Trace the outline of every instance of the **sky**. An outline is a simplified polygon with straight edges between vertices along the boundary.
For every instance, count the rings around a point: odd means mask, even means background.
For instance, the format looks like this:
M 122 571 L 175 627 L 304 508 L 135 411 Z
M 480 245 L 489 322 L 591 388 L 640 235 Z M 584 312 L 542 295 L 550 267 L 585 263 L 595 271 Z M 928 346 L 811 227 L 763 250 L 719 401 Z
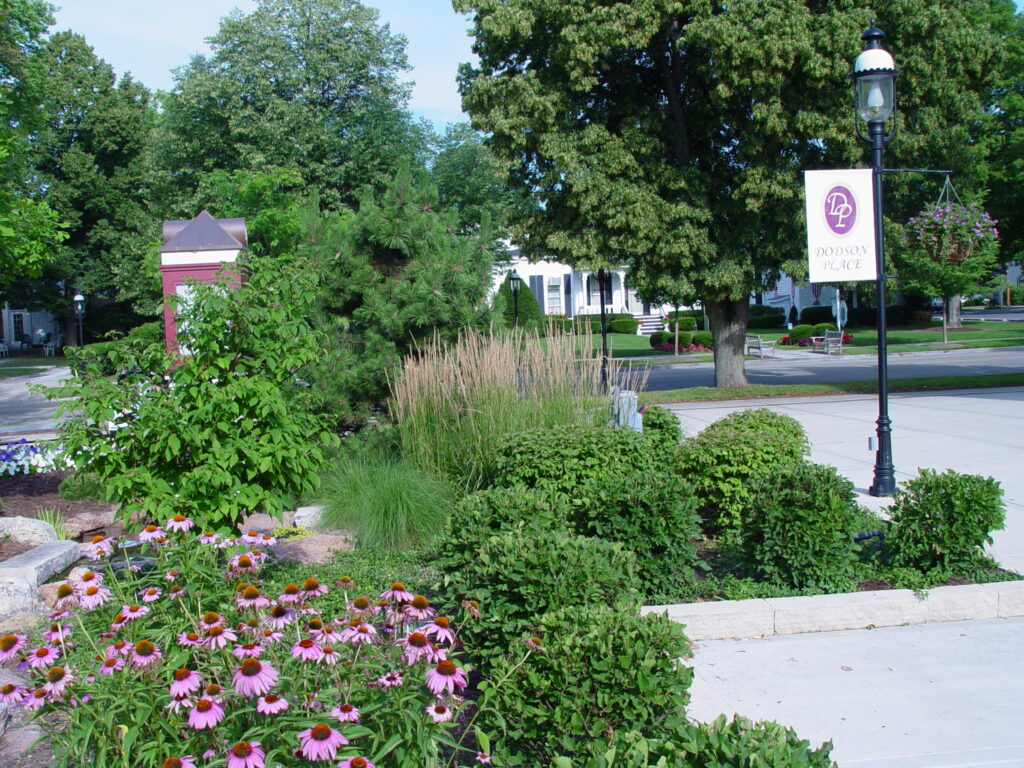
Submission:
M 173 86 L 172 68 L 186 64 L 195 53 L 210 53 L 204 40 L 217 32 L 220 20 L 235 8 L 247 13 L 256 7 L 255 0 L 60 0 L 53 0 L 58 7 L 52 31 L 70 29 L 84 36 L 99 57 L 110 63 L 119 75 L 127 72 L 150 89 L 170 90 Z M 414 83 L 410 106 L 415 115 L 429 119 L 440 132 L 447 123 L 465 120 L 455 82 L 457 67 L 462 62 L 474 60 L 470 50 L 469 19 L 453 11 L 450 0 L 363 0 L 364 4 L 378 9 L 382 22 L 388 23 L 392 32 L 407 37 L 407 54 L 411 68 L 404 78 Z

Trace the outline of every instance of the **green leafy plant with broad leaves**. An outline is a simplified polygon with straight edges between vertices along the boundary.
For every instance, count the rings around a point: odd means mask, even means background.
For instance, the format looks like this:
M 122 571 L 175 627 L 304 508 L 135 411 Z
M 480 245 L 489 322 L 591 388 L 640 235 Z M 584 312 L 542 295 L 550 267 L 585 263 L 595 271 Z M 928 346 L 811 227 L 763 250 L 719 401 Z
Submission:
M 902 483 L 895 495 L 890 513 L 891 525 L 885 542 L 893 565 L 913 567 L 925 572 L 936 570 L 955 573 L 958 569 L 975 567 L 984 559 L 983 546 L 992 542 L 991 532 L 1004 528 L 1006 508 L 1000 483 L 992 478 L 958 473 L 950 469 L 940 473 L 929 469 L 921 469 L 918 476 Z
M 178 303 L 179 341 L 187 355 L 167 356 L 161 343 L 150 345 L 124 362 L 132 367 L 125 377 L 104 376 L 104 361 L 82 357 L 78 376 L 46 395 L 64 400 L 58 411 L 70 417 L 59 426 L 60 440 L 80 470 L 94 473 L 110 499 L 119 502 L 121 519 L 153 518 L 172 513 L 185 514 L 209 529 L 228 530 L 248 512 L 279 513 L 286 498 L 308 492 L 317 486 L 324 446 L 336 441 L 304 407 L 301 372 L 317 360 L 318 339 L 303 316 L 313 289 L 310 276 L 283 261 L 255 262 L 248 283 L 231 290 L 227 275 L 210 284 L 193 284 L 190 301 Z
M 678 417 L 670 409 L 652 404 L 641 411 L 644 434 L 653 440 L 664 444 L 666 448 L 675 449 L 679 445 L 682 435 L 681 427 Z
M 62 480 L 58 488 L 59 497 L 66 500 L 81 500 L 86 499 L 99 500 L 103 498 L 102 488 L 95 473 L 89 472 L 75 472 Z
M 795 419 L 761 408 L 734 413 L 710 425 L 695 437 L 684 442 L 680 451 L 680 472 L 693 484 L 706 529 L 713 532 L 739 529 L 743 512 L 755 498 L 750 486 L 751 478 L 763 472 L 799 464 L 811 450 L 802 426 Z
M 444 557 L 470 559 L 475 556 L 480 542 L 492 536 L 510 533 L 522 535 L 556 531 L 570 534 L 569 507 L 566 500 L 539 490 L 520 487 L 486 489 L 469 494 L 458 501 L 453 507 L 446 523 L 442 546 Z
M 453 496 L 450 486 L 442 479 L 419 469 L 411 462 L 395 454 L 352 451 L 336 459 L 324 474 L 318 500 L 323 505 L 320 526 L 355 530 L 359 547 L 374 549 L 402 549 L 425 545 L 441 533 Z
M 857 507 L 852 483 L 838 474 L 834 467 L 801 462 L 794 466 L 774 469 L 752 479 L 750 504 L 741 513 L 741 534 L 747 567 L 761 580 L 793 588 L 816 588 L 839 591 L 852 589 L 857 550 L 854 537 L 857 532 Z
M 593 743 L 621 730 L 636 731 L 653 738 L 669 727 L 682 726 L 693 672 L 680 661 L 690 650 L 681 626 L 661 615 L 637 616 L 635 605 L 615 607 L 594 604 L 560 608 L 540 617 L 516 647 L 495 663 L 490 680 L 482 682 L 481 714 L 478 721 L 495 740 L 494 755 L 510 766 L 548 765 L 557 755 L 579 757 L 589 754 Z M 523 661 L 521 648 L 531 648 L 529 656 Z

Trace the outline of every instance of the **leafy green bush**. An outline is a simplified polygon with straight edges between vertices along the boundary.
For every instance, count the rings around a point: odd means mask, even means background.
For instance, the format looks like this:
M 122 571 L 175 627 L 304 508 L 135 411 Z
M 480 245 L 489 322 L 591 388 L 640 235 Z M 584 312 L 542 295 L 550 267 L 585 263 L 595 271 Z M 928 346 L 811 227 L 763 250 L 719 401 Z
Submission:
M 674 343 L 674 334 L 667 331 L 654 331 L 649 338 L 649 342 L 652 348 L 661 345 Z
M 67 398 L 57 412 L 71 414 L 59 427 L 61 444 L 75 447 L 75 460 L 82 471 L 95 473 L 106 494 L 120 504 L 119 516 L 127 522 L 137 515 L 148 518 L 182 513 L 209 529 L 228 531 L 249 511 L 281 512 L 286 496 L 300 496 L 317 486 L 323 446 L 337 441 L 303 405 L 302 371 L 317 359 L 320 344 L 303 313 L 313 293 L 314 276 L 298 268 L 271 260 L 254 263 L 249 284 L 232 291 L 225 276 L 213 283 L 195 284 L 189 304 L 177 307 L 181 323 L 178 338 L 190 354 L 179 359 L 165 354 L 162 343 L 152 344 L 132 356 L 131 366 L 138 371 L 118 380 L 107 377 L 100 366 L 89 364 L 79 368 L 79 376 L 44 394 L 53 398 Z
M 133 367 L 139 355 L 150 345 L 163 344 L 164 340 L 163 322 L 149 322 L 136 327 L 123 336 L 118 332 L 107 333 L 108 341 L 98 342 L 80 347 L 65 347 L 65 353 L 71 366 L 74 371 L 89 369 L 100 375 L 111 376 Z
M 418 469 L 412 462 L 386 453 L 351 452 L 337 460 L 325 471 L 318 499 L 323 506 L 321 526 L 355 530 L 360 548 L 399 550 L 425 545 L 441 534 L 453 495 L 452 490 L 443 479 Z
M 668 312 L 668 321 L 671 322 L 678 318 L 682 323 L 684 318 L 692 318 L 694 322 L 694 326 L 687 330 L 704 330 L 704 314 L 702 310 L 698 309 L 684 310 Z M 682 324 L 680 328 L 683 329 Z
M 852 588 L 852 576 L 856 555 L 856 496 L 851 482 L 839 475 L 834 467 L 807 463 L 773 469 L 752 479 L 750 504 L 742 511 L 741 537 L 747 566 L 759 579 L 787 587 L 844 590 Z
M 833 320 L 832 307 L 825 305 L 819 305 L 817 306 L 810 306 L 803 308 L 800 312 L 800 323 L 804 324 L 813 325 L 829 322 Z
M 496 663 L 491 678 L 501 684 L 484 683 L 480 723 L 497 738 L 494 753 L 510 765 L 548 766 L 556 755 L 582 757 L 590 753 L 593 741 L 621 731 L 636 731 L 654 738 L 666 729 L 683 725 L 693 672 L 680 661 L 690 650 L 681 626 L 661 615 L 637 616 L 635 606 L 612 608 L 598 604 L 552 611 L 539 618 L 531 627 L 536 647 L 523 662 L 528 646 L 520 643 Z
M 681 475 L 693 484 L 707 531 L 738 530 L 744 509 L 749 507 L 754 497 L 750 488 L 750 478 L 764 472 L 800 463 L 809 452 L 809 445 L 802 426 L 794 418 L 763 409 L 752 409 L 734 413 L 710 425 L 694 438 L 684 441 L 679 455 Z
M 551 531 L 534 533 L 505 533 L 478 541 L 475 549 L 446 551 L 444 540 L 434 546 L 439 555 L 436 564 L 443 577 L 439 588 L 447 603 L 456 605 L 462 600 L 474 600 L 480 604 L 481 620 L 463 628 L 462 638 L 475 649 L 481 668 L 489 675 L 490 664 L 506 650 L 510 640 L 526 632 L 534 634 L 538 619 L 547 611 L 562 608 L 625 604 L 634 610 L 640 597 L 635 555 L 621 544 Z
M 762 309 L 770 311 L 754 313 L 755 306 L 751 306 L 751 314 L 748 319 L 747 326 L 750 329 L 768 329 L 779 328 L 784 325 L 785 317 L 783 310 L 779 308 L 763 307 Z
M 515 326 L 516 308 L 518 306 L 518 326 L 525 328 L 532 328 L 537 326 L 541 323 L 542 317 L 540 306 L 535 296 L 529 286 L 529 281 L 525 279 L 520 280 L 518 296 L 518 305 L 512 291 L 510 278 L 507 276 L 499 288 L 497 296 L 496 306 L 500 311 L 508 327 Z
M 667 408 L 651 404 L 641 411 L 643 429 L 645 435 L 668 448 L 675 449 L 679 445 L 682 435 L 680 422 L 676 414 Z
M 99 501 L 103 499 L 102 487 L 96 474 L 91 472 L 75 472 L 62 480 L 58 488 L 58 494 L 60 498 L 68 500 L 83 500 L 87 499 Z
M 692 339 L 692 343 L 710 349 L 714 348 L 714 341 L 712 333 L 709 331 L 698 331 L 693 334 Z
M 837 331 L 837 325 L 832 322 L 822 322 L 824 323 L 814 324 L 812 336 L 824 336 L 827 331 Z
M 635 469 L 652 476 L 660 470 L 660 461 L 648 437 L 632 430 L 597 426 L 568 425 L 545 429 L 529 430 L 509 437 L 497 447 L 494 476 L 498 485 L 505 487 L 520 485 L 527 487 L 546 488 L 566 496 L 572 496 L 580 485 L 607 472 L 620 472 Z
M 956 473 L 953 469 L 940 473 L 927 469 L 921 469 L 918 476 L 903 483 L 897 491 L 890 511 L 891 526 L 886 541 L 893 565 L 913 567 L 923 571 L 938 570 L 951 571 L 976 565 L 983 556 L 983 545 L 992 542 L 991 532 L 1004 528 L 1005 506 L 1001 485 L 994 478 Z
M 806 324 L 801 324 L 793 327 L 789 335 L 792 342 L 794 343 L 810 337 L 814 335 L 814 326 Z
M 635 335 L 639 324 L 635 319 L 631 318 L 627 319 L 623 318 L 624 319 L 616 319 L 610 323 L 609 330 L 614 333 L 625 334 L 631 334 Z
M 674 331 L 677 325 L 680 331 L 685 331 L 692 332 L 697 330 L 699 319 L 694 317 L 680 317 L 677 319 L 669 319 L 666 324 L 669 330 Z

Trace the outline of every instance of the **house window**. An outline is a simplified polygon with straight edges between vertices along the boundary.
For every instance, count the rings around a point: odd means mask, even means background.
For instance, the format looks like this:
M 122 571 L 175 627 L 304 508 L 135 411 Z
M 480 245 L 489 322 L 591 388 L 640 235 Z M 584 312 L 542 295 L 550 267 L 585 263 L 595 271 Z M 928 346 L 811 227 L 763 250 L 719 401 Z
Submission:
M 547 285 L 546 315 L 557 315 L 562 313 L 561 298 L 561 291 L 562 283 L 561 278 L 548 278 Z
M 601 302 L 599 283 L 597 276 L 592 274 L 587 277 L 588 303 L 589 305 L 599 306 Z
M 13 315 L 13 334 L 12 341 L 19 342 L 23 341 L 24 331 L 24 314 L 18 313 Z

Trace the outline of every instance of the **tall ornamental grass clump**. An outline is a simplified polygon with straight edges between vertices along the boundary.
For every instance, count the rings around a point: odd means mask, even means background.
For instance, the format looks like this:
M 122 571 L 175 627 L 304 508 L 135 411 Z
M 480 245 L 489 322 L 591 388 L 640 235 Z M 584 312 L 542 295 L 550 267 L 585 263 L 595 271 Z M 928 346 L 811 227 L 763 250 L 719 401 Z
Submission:
M 403 369 L 392 383 L 392 415 L 399 428 L 402 455 L 416 463 L 422 470 L 436 473 L 469 492 L 485 486 L 493 476 L 496 447 L 505 437 L 528 429 L 601 422 L 608 413 L 609 404 L 601 385 L 600 361 L 593 356 L 590 335 L 540 337 L 535 333 L 518 330 L 500 334 L 469 330 L 451 345 L 436 338 L 406 358 Z M 616 381 L 616 366 L 609 364 L 609 378 Z M 638 388 L 642 382 L 638 378 L 629 387 Z

